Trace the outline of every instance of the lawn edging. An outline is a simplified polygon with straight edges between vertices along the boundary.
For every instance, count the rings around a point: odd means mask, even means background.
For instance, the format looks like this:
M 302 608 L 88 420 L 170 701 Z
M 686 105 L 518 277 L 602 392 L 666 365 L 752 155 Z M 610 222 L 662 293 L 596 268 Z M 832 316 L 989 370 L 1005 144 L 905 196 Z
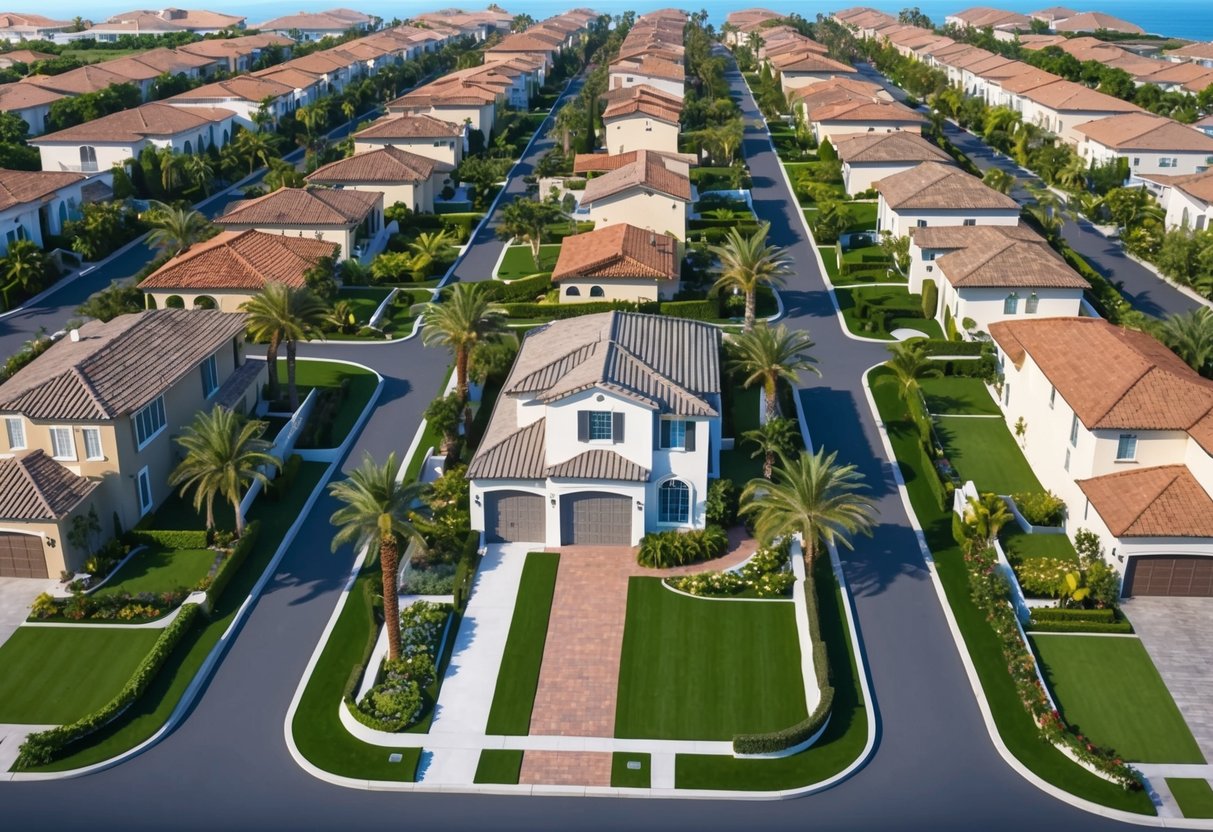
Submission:
M 14 781 L 59 780 L 70 779 L 105 770 L 134 757 L 158 743 L 182 721 L 191 708 L 224 654 L 242 627 L 253 605 L 273 576 L 282 560 L 336 468 L 340 458 L 345 455 L 371 414 L 384 386 L 384 378 L 372 368 L 349 361 L 332 360 L 364 369 L 375 375 L 378 381 L 374 392 L 340 447 L 340 452 L 332 462 L 313 490 L 295 520 L 283 536 L 277 549 L 250 592 L 237 610 L 231 622 L 210 651 L 165 722 L 151 736 L 129 749 L 109 759 L 76 769 L 59 772 L 10 772 L 0 775 L 0 779 Z
M 954 615 L 923 530 L 914 511 L 902 472 L 885 425 L 871 390 L 870 373 L 883 365 L 875 365 L 863 373 L 865 397 L 876 426 L 898 490 L 898 494 L 913 530 L 949 629 L 993 746 L 1005 763 L 1028 782 L 1050 796 L 1086 812 L 1122 822 L 1155 826 L 1175 826 L 1174 819 L 1134 813 L 1112 808 L 1076 796 L 1039 776 L 1020 761 L 1006 745 L 994 721 L 992 711 L 980 679 Z

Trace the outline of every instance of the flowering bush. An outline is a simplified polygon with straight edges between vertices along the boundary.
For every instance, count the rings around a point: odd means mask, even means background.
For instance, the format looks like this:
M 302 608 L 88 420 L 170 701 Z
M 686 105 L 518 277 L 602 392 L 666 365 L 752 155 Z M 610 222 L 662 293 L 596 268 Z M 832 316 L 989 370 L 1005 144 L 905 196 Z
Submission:
M 1013 567 L 1021 587 L 1026 595 L 1032 597 L 1060 597 L 1066 574 L 1074 570 L 1075 566 L 1073 561 L 1057 558 L 1026 558 Z
M 384 662 L 379 680 L 356 705 L 351 712 L 360 722 L 378 730 L 395 732 L 407 728 L 420 718 L 426 700 L 421 691 L 434 683 L 437 677 L 437 657 L 441 640 L 451 608 L 447 605 L 418 601 L 401 610 L 401 658 Z
M 36 599 L 30 615 L 31 619 L 45 619 L 61 617 L 74 621 L 91 620 L 118 620 L 155 619 L 173 610 L 183 602 L 188 593 L 184 587 L 160 593 L 124 593 L 109 595 L 75 595 L 67 599 L 56 599 L 47 594 Z
M 789 540 L 778 545 L 761 549 L 737 571 L 713 571 L 667 579 L 669 586 L 692 595 L 701 596 L 727 596 L 748 593 L 761 599 L 786 596 L 796 581 L 790 569 L 788 554 Z
M 132 604 L 120 608 L 117 613 L 117 618 L 121 620 L 128 621 L 143 618 L 154 618 L 159 614 L 158 610 L 153 606 L 141 604 Z
M 449 606 L 425 601 L 418 601 L 405 608 L 400 614 L 401 628 L 401 647 L 403 655 L 412 655 L 420 651 L 425 651 L 435 655 L 449 614 Z
M 1065 519 L 1066 503 L 1050 491 L 1017 493 L 1012 496 L 1020 513 L 1028 523 L 1034 526 L 1060 526 Z

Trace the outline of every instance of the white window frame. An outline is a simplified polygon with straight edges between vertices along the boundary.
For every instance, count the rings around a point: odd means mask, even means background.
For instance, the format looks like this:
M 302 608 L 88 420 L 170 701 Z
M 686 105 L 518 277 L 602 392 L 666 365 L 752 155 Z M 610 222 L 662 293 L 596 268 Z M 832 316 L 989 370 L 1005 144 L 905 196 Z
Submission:
M 1118 436 L 1115 461 L 1120 462 L 1131 462 L 1136 461 L 1136 451 L 1138 443 L 1138 438 L 1136 434 L 1132 433 L 1123 433 Z M 1122 452 L 1127 444 L 1129 451 L 1127 455 Z
M 136 474 L 136 484 L 137 494 L 140 506 L 141 517 L 150 512 L 154 504 L 154 499 L 152 493 L 149 469 L 145 466 Z M 144 484 L 146 484 L 147 500 L 144 500 Z
M 77 456 L 75 444 L 74 432 L 72 428 L 67 426 L 53 426 L 49 428 L 52 450 L 52 458 L 56 460 L 71 461 L 77 461 Z M 55 437 L 59 434 L 60 431 L 65 431 L 70 454 L 59 453 Z
M 132 415 L 132 422 L 134 426 L 137 451 L 144 448 L 166 429 L 167 422 L 163 399 L 163 395 L 156 398 Z M 145 413 L 158 411 L 161 423 L 149 434 L 140 439 L 140 419 Z
M 6 431 L 6 436 L 8 440 L 10 450 L 16 451 L 24 449 L 28 447 L 23 418 L 19 417 L 5 417 Z M 19 444 L 14 442 L 14 432 L 19 433 Z
M 1049 400 L 1049 408 L 1054 409 L 1056 397 L 1056 387 L 1052 385 L 1050 389 Z
M 95 427 L 82 428 L 83 443 L 85 450 L 85 459 L 91 461 L 100 461 L 105 459 L 100 429 Z M 95 455 L 90 448 L 90 437 L 95 438 Z
M 207 399 L 212 398 L 219 388 L 219 384 L 216 354 L 212 354 L 202 361 L 200 368 L 202 376 L 204 396 Z
M 658 515 L 657 520 L 658 524 L 666 526 L 684 526 L 691 523 L 694 503 L 691 485 L 687 480 L 680 477 L 670 477 L 659 484 L 657 488 L 657 507 Z M 687 501 L 685 519 L 679 520 L 670 520 L 662 519 L 662 497 L 666 485 L 675 482 L 679 483 L 684 487 Z

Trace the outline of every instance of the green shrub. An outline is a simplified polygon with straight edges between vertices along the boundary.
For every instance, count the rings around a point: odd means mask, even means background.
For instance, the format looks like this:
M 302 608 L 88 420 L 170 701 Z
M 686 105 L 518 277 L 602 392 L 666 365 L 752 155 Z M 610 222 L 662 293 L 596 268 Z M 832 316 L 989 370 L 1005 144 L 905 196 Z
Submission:
M 1064 633 L 1068 632 L 1115 633 L 1129 633 L 1133 632 L 1130 622 L 1126 620 L 1122 620 L 1110 622 L 1101 622 L 1073 620 L 1040 621 L 1034 618 L 1029 623 L 1028 630 L 1036 632 L 1043 632 Z
M 927 279 L 923 281 L 922 290 L 922 314 L 925 319 L 933 319 L 936 313 L 938 298 L 938 290 L 936 282 L 932 279 Z
M 1040 557 L 1025 559 L 1014 567 L 1015 573 L 1022 589 L 1026 595 L 1036 597 L 1058 597 L 1066 574 L 1075 571 L 1075 564 L 1070 560 L 1055 558 Z
M 720 310 L 719 297 L 702 299 L 660 302 L 659 307 L 660 314 L 672 317 L 702 321 L 712 321 L 721 317 Z
M 301 456 L 293 453 L 285 462 L 282 469 L 268 485 L 265 489 L 265 497 L 272 502 L 277 502 L 287 495 L 297 478 L 303 461 Z
M 1049 491 L 1043 492 L 1027 492 L 1017 493 L 1012 495 L 1019 512 L 1030 525 L 1047 527 L 1060 526 L 1064 520 L 1066 507 L 1065 502 Z
M 58 757 L 65 747 L 107 725 L 144 693 L 180 641 L 185 637 L 198 621 L 200 610 L 198 605 L 192 604 L 182 608 L 174 620 L 166 627 L 120 691 L 106 705 L 72 723 L 29 735 L 21 746 L 14 768 L 20 770 L 49 763 Z
M 203 530 L 172 530 L 136 529 L 128 533 L 127 540 L 132 545 L 154 545 L 169 549 L 203 549 L 207 547 L 207 532 Z
M 682 531 L 674 530 L 646 534 L 642 539 L 637 556 L 640 565 L 652 568 L 665 568 L 701 562 L 719 557 L 727 551 L 728 541 L 726 532 L 718 526 L 710 525 L 701 530 Z
M 260 521 L 254 521 L 245 528 L 243 536 L 239 540 L 232 551 L 220 565 L 214 576 L 210 587 L 207 591 L 209 606 L 214 609 L 216 603 L 222 596 L 224 590 L 246 559 L 255 544 L 260 528 Z
M 945 339 L 921 339 L 915 342 L 917 347 L 921 349 L 924 355 L 930 356 L 939 355 L 974 356 L 980 356 L 983 352 L 983 343 L 976 341 L 956 341 Z
M 1031 608 L 1031 618 L 1035 621 L 1074 621 L 1097 622 L 1112 622 L 1117 620 L 1117 613 L 1115 609 L 1108 608 L 1096 609 L 1068 608 L 1046 607 L 1048 608 Z
M 457 612 L 462 613 L 469 599 L 472 586 L 479 562 L 478 552 L 480 535 L 478 531 L 472 529 L 466 538 L 464 547 L 457 565 L 452 590 L 455 608 Z
M 658 311 L 658 303 L 646 303 L 638 304 L 625 301 L 608 301 L 603 302 L 569 303 L 560 304 L 516 303 L 503 304 L 502 307 L 507 317 L 515 319 L 546 319 L 561 320 L 591 314 L 613 311 L 636 311 L 652 314 Z
M 712 481 L 709 485 L 705 507 L 706 523 L 728 529 L 736 523 L 739 504 L 739 497 L 736 485 L 731 479 L 721 478 Z
M 533 302 L 536 297 L 544 295 L 554 286 L 549 274 L 536 274 L 506 283 L 498 280 L 483 282 L 481 290 L 490 300 L 501 303 Z

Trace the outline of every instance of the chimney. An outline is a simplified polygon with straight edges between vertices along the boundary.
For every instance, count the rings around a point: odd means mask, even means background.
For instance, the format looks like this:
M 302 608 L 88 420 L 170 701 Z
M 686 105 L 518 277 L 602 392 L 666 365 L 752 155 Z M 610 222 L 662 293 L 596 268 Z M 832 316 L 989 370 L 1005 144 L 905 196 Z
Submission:
M 69 337 L 72 342 L 79 342 L 80 338 L 78 328 L 74 328 L 69 331 Z

